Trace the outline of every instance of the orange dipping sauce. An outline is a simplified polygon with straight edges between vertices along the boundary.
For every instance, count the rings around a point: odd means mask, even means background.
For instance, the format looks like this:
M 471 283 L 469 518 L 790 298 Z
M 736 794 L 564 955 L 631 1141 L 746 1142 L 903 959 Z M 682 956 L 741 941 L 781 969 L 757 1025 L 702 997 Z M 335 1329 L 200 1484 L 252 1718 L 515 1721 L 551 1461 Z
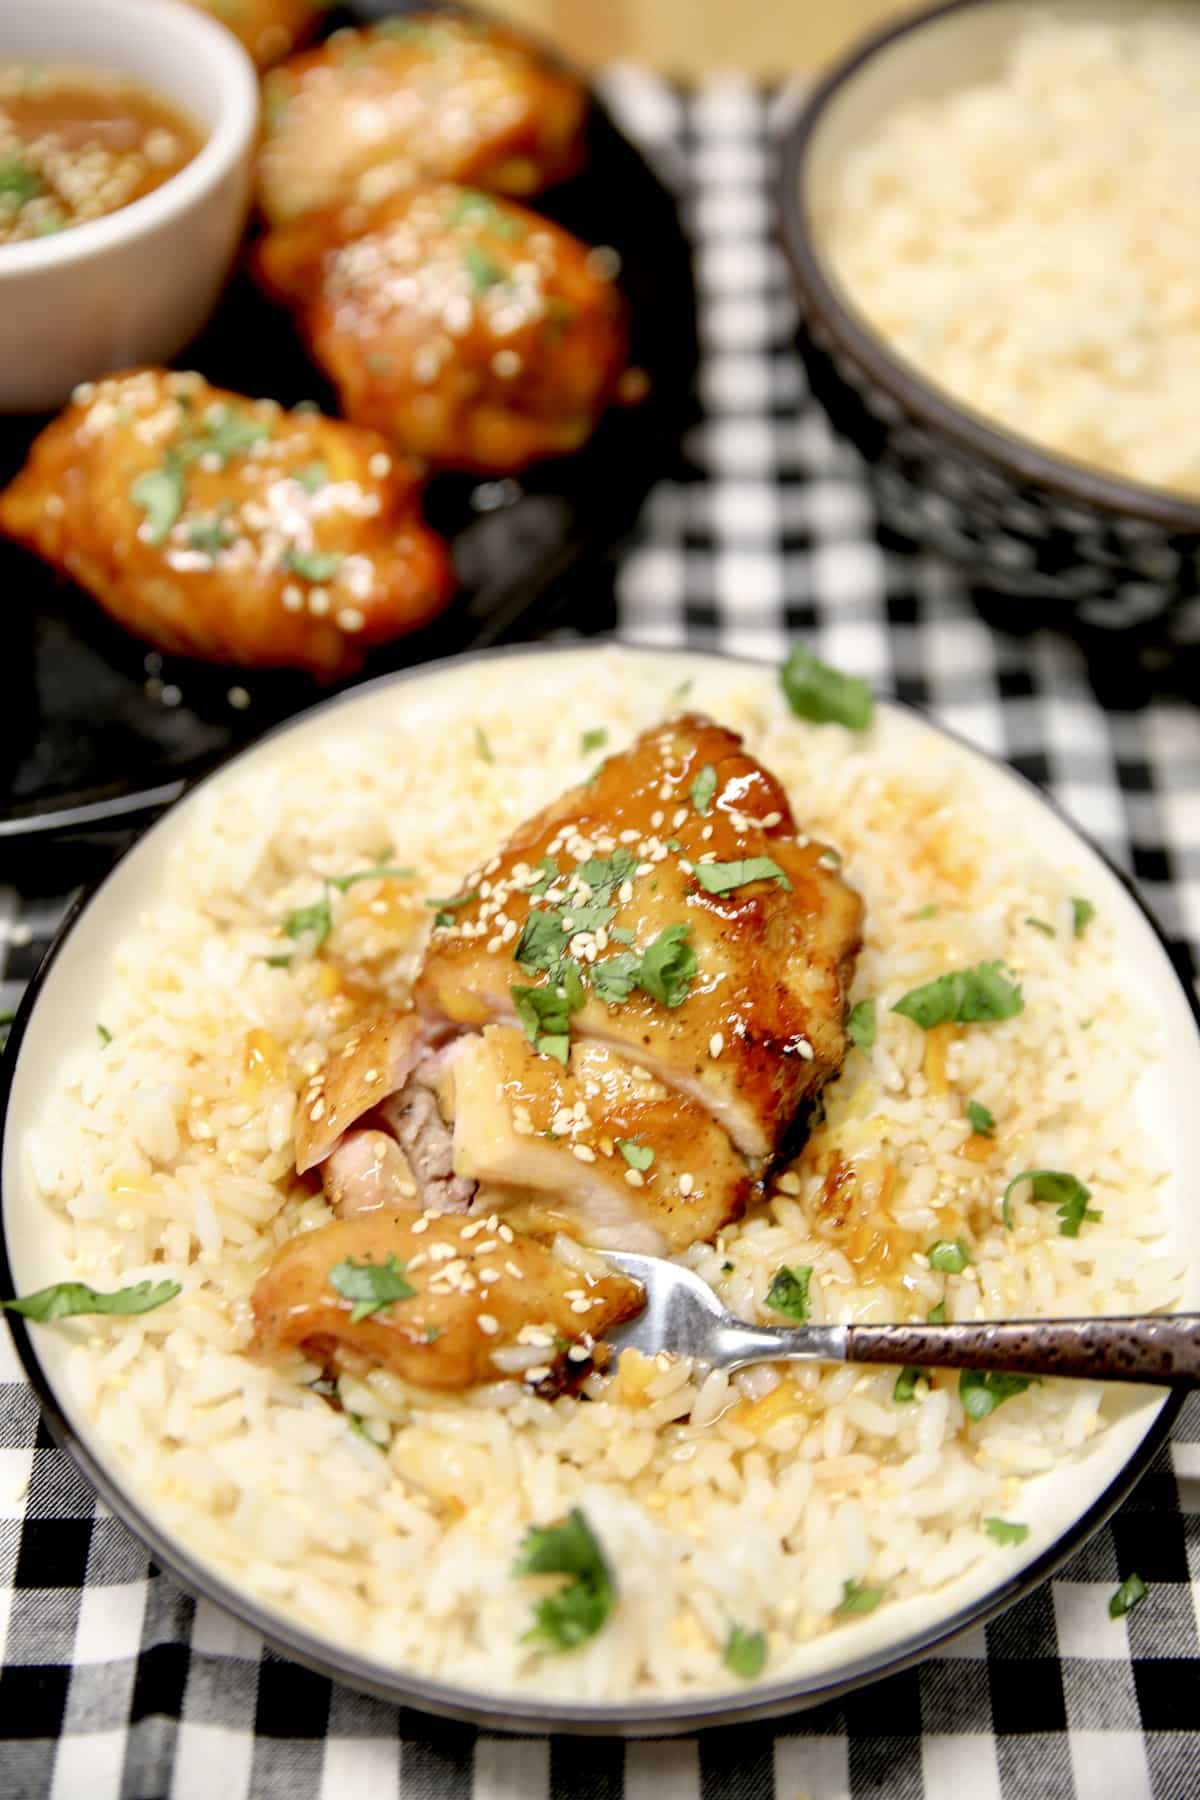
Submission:
M 83 66 L 0 64 L 0 245 L 39 239 L 112 213 L 158 188 L 191 161 L 203 144 L 203 133 L 173 106 L 121 75 Z

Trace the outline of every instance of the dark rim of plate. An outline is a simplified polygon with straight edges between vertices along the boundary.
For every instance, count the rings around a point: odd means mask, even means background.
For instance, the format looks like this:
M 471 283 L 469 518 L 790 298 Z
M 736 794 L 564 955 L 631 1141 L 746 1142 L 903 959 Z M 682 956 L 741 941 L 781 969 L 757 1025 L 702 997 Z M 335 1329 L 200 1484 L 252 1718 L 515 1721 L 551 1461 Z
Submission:
M 52 1436 L 71 1455 L 107 1505 L 184 1585 L 249 1624 L 276 1650 L 319 1674 L 419 1712 L 527 1734 L 562 1732 L 587 1735 L 661 1736 L 770 1718 L 833 1700 L 874 1680 L 907 1668 L 970 1628 L 988 1621 L 1049 1577 L 1113 1512 L 1161 1449 L 1183 1404 L 1184 1392 L 1170 1392 L 1126 1464 L 1102 1493 L 1041 1555 L 987 1593 L 899 1642 L 846 1661 L 831 1674 L 779 1679 L 750 1686 L 744 1698 L 729 1694 L 686 1696 L 658 1702 L 569 1703 L 469 1689 L 396 1670 L 320 1639 L 304 1627 L 258 1603 L 188 1551 L 146 1513 L 77 1437 L 60 1404 L 22 1316 L 9 1313 L 6 1320 Z M 1052 799 L 1021 773 L 910 706 L 888 701 L 1026 788 L 1100 860 L 1138 907 L 1179 980 L 1200 1034 L 1200 1004 L 1166 936 L 1131 881 L 1083 834 Z M 503 646 L 397 671 L 330 698 L 287 721 L 237 754 L 250 756 L 264 743 L 368 694 L 445 672 L 448 668 L 515 657 L 580 653 L 579 644 Z M 74 929 L 113 870 L 70 906 L 19 1006 L 0 1067 L 0 1175 L 4 1165 L 13 1083 L 22 1041 L 47 981 Z M 595 650 L 615 649 L 669 663 L 679 655 L 767 674 L 774 664 L 707 651 L 666 650 L 597 640 Z M 0 1298 L 15 1296 L 3 1196 L 0 1192 Z M 189 797 L 230 766 L 233 758 L 192 785 Z M 151 826 L 139 843 L 171 818 L 169 812 Z M 114 868 L 138 846 L 123 851 Z
M 818 248 L 819 236 L 810 208 L 806 175 L 809 154 L 828 107 L 864 66 L 904 38 L 954 15 L 1007 0 L 946 0 L 867 36 L 820 81 L 782 141 L 776 187 L 776 209 L 785 251 L 806 310 L 887 394 L 923 425 L 944 435 L 970 454 L 1000 466 L 1010 477 L 1052 490 L 1058 497 L 1083 507 L 1125 514 L 1184 536 L 1200 533 L 1200 503 L 1050 452 L 975 411 L 926 378 L 871 328 L 837 287 Z

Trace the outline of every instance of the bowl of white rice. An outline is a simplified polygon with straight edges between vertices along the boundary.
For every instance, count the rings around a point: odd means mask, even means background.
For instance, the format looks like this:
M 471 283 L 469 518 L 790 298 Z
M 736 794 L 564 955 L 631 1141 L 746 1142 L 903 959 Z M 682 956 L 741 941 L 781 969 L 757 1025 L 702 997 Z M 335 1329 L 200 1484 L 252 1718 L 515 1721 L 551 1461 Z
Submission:
M 978 587 L 1037 603 L 1029 619 L 1122 630 L 1151 623 L 1200 589 L 1200 189 L 1187 175 L 1200 157 L 1200 14 L 1181 0 L 954 1 L 911 16 L 860 45 L 816 88 L 784 141 L 780 178 L 780 223 L 802 310 L 801 346 L 813 389 L 839 430 L 864 452 L 885 522 L 968 567 Z
M 1163 1440 L 1177 1407 L 1161 1390 L 1057 1379 L 994 1390 L 981 1408 L 952 1374 L 799 1364 L 714 1376 L 684 1360 L 624 1358 L 551 1399 L 503 1378 L 459 1396 L 409 1389 L 385 1372 L 310 1384 L 251 1355 L 250 1290 L 280 1244 L 328 1211 L 293 1167 L 296 1100 L 352 1004 L 403 1005 L 432 924 L 427 906 L 562 789 L 682 703 L 732 728 L 785 786 L 798 820 L 836 850 L 867 911 L 851 1001 L 875 1006 L 803 1150 L 740 1221 L 682 1256 L 740 1316 L 761 1320 L 774 1271 L 808 1267 L 811 1317 L 832 1322 L 1124 1314 L 1197 1308 L 1200 1280 L 1193 1173 L 1200 1159 L 1200 1037 L 1193 1002 L 1147 915 L 1125 884 L 1031 785 L 904 708 L 879 704 L 865 730 L 797 718 L 773 668 L 714 657 L 607 646 L 499 651 L 382 679 L 302 715 L 207 778 L 157 823 L 67 921 L 19 1012 L 0 1082 L 4 1295 L 75 1280 L 107 1292 L 144 1280 L 178 1285 L 170 1302 L 131 1316 L 10 1322 L 50 1424 L 106 1500 L 186 1586 L 246 1621 L 288 1656 L 395 1701 L 500 1727 L 657 1735 L 809 1706 L 908 1663 L 978 1624 L 1046 1577 L 1119 1500 Z M 519 1572 L 518 1546 L 578 1511 L 602 1549 L 612 1600 L 601 1629 L 565 1651 L 530 1638 L 534 1607 L 557 1578 Z M 922 1027 L 894 1006 L 911 987 L 982 962 L 1001 963 L 1024 997 L 1020 1013 L 989 1025 Z M 1017 1172 L 1067 1170 L 1087 1189 L 1088 1212 L 1072 1233 L 1035 1196 L 1004 1199 Z M 332 917 L 318 954 L 279 957 L 280 922 L 326 881 Z M 386 859 L 414 872 L 399 900 L 378 881 L 327 885 Z

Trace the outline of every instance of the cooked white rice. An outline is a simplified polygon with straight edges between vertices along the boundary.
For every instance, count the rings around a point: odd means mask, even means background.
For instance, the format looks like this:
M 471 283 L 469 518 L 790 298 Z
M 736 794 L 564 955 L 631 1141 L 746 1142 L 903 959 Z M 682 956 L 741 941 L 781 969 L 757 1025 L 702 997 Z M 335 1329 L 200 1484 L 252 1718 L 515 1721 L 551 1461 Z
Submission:
M 1200 496 L 1200 442 L 1194 426 L 1200 387 L 1200 185 L 1190 174 L 1200 163 L 1200 24 L 1177 7 L 1117 21 L 1034 12 L 1016 35 L 999 76 L 890 113 L 841 162 L 822 221 L 823 239 L 840 283 L 874 328 L 934 381 L 979 412 L 1057 452 L 1144 482 Z
M 265 1602 L 382 1663 L 471 1686 L 593 1700 L 737 1687 L 721 1658 L 731 1624 L 767 1634 L 769 1678 L 843 1621 L 835 1614 L 848 1580 L 884 1589 L 884 1609 L 992 1559 L 999 1580 L 1015 1555 L 985 1534 L 986 1517 L 1037 1523 L 1028 1477 L 1062 1464 L 1105 1427 L 1108 1403 L 1100 1384 L 1046 1382 L 967 1426 L 952 1375 L 897 1405 L 894 1371 L 790 1366 L 694 1380 L 687 1365 L 624 1360 L 616 1377 L 590 1377 L 587 1400 L 541 1401 L 509 1382 L 453 1402 L 408 1392 L 384 1373 L 342 1384 L 342 1400 L 379 1449 L 298 1380 L 249 1359 L 249 1292 L 276 1245 L 326 1212 L 291 1176 L 294 1093 L 345 1019 L 344 983 L 403 999 L 429 927 L 424 897 L 445 894 L 519 821 L 592 766 L 580 732 L 603 726 L 614 749 L 669 709 L 662 661 L 609 653 L 482 674 L 476 707 L 430 709 L 399 688 L 386 732 L 334 711 L 283 763 L 268 761 L 201 797 L 165 880 L 117 947 L 101 1020 L 112 1037 L 72 1056 L 28 1146 L 39 1190 L 71 1223 L 72 1275 L 113 1288 L 148 1274 L 179 1279 L 182 1297 L 142 1317 L 73 1323 L 69 1384 L 117 1466 L 181 1542 Z M 743 1316 L 767 1318 L 761 1301 L 778 1266 L 810 1264 L 817 1320 L 921 1318 L 944 1297 L 949 1318 L 1149 1310 L 1176 1302 L 1181 1268 L 1157 1249 L 1156 1173 L 1131 1097 L 1158 1046 L 1120 987 L 1102 911 L 1078 939 L 1071 928 L 1079 872 L 1040 861 L 962 753 L 886 717 L 865 737 L 795 722 L 771 682 L 712 663 L 689 701 L 737 730 L 786 784 L 800 820 L 838 846 L 867 903 L 867 937 L 853 996 L 878 998 L 879 1037 L 828 1093 L 828 1119 L 768 1205 L 687 1258 Z M 553 1521 L 580 1505 L 616 1571 L 620 1599 L 600 1635 L 570 1655 L 542 1655 L 521 1640 L 546 1579 L 514 1578 L 513 1555 L 528 1524 Z M 1025 1012 L 1007 1023 L 925 1032 L 887 1007 L 915 983 L 988 959 L 1002 959 L 1024 987 Z M 412 884 L 364 882 L 333 898 L 335 927 L 321 957 L 273 969 L 282 915 L 318 897 L 320 880 L 386 859 L 420 870 Z M 1052 1208 L 1017 1200 L 1015 1231 L 1002 1229 L 999 1199 L 1009 1176 L 1026 1167 L 1069 1169 L 1089 1185 L 1103 1221 L 1061 1237 Z M 949 1278 L 927 1266 L 932 1241 L 964 1236 L 976 1261 Z M 822 1198 L 834 1155 L 858 1171 L 841 1212 Z M 969 1138 L 967 1099 L 996 1115 L 995 1144 Z

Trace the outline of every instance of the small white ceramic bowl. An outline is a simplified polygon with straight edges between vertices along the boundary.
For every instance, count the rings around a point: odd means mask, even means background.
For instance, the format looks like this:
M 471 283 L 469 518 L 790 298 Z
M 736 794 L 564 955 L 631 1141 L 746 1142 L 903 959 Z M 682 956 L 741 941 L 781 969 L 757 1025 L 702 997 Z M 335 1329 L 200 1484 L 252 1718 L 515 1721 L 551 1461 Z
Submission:
M 204 326 L 226 278 L 248 215 L 259 99 L 254 67 L 233 34 L 179 0 L 36 0 L 26 5 L 0 5 L 0 62 L 88 65 L 126 75 L 180 109 L 206 136 L 195 158 L 159 189 L 108 216 L 39 240 L 0 247 L 0 412 L 33 412 L 61 405 L 78 382 L 119 367 L 168 361 Z

